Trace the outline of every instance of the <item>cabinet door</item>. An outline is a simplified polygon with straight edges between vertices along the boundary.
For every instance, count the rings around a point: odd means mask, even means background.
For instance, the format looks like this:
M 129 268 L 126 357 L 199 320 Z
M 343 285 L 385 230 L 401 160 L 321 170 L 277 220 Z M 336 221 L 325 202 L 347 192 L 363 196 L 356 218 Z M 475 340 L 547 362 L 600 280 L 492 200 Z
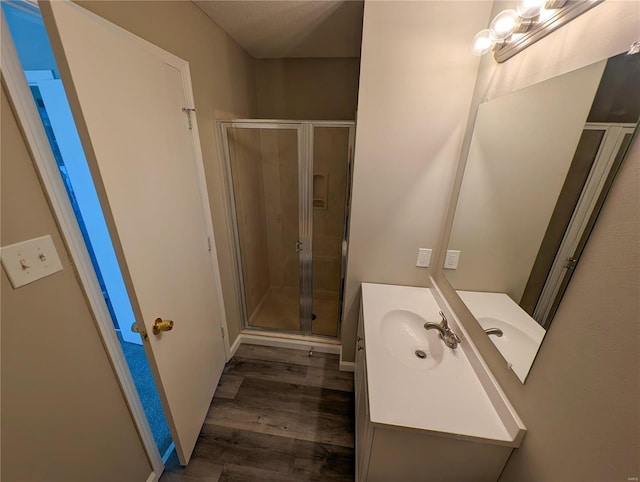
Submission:
M 361 312 L 358 330 L 356 352 L 355 368 L 356 402 L 356 481 L 362 481 L 366 480 L 368 469 L 368 462 L 371 449 L 371 442 L 373 434 L 373 427 L 369 419 L 368 392 L 366 370 L 366 351 L 362 312 Z
M 355 365 L 354 380 L 356 388 L 356 397 L 357 399 L 358 392 L 357 387 L 362 384 L 363 375 L 364 367 L 364 339 L 363 316 L 361 311 L 359 320 L 357 333 L 356 346 Z

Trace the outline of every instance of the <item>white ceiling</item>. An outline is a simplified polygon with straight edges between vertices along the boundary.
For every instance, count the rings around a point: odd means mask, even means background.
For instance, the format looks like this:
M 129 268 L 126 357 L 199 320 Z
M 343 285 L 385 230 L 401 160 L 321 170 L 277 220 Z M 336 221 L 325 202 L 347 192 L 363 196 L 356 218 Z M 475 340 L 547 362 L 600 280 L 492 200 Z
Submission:
M 255 58 L 353 57 L 359 57 L 362 31 L 363 0 L 193 0 L 212 20 Z

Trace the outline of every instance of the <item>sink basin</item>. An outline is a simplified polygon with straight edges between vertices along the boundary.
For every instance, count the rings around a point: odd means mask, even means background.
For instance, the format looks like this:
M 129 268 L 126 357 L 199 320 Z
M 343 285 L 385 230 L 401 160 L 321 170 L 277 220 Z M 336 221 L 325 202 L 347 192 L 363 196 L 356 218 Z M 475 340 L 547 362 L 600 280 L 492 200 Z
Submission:
M 501 337 L 496 337 L 492 334 L 490 338 L 497 338 L 506 343 L 516 343 L 521 346 L 535 345 L 537 348 L 537 341 L 513 324 L 497 318 L 491 317 L 485 317 L 483 318 L 479 318 L 478 321 L 483 329 L 498 328 L 502 330 L 504 335 Z M 497 342 L 497 339 L 492 341 Z
M 503 332 L 503 337 L 498 337 L 490 334 L 489 338 L 502 354 L 507 361 L 509 366 L 515 369 L 522 365 L 530 366 L 533 359 L 540 345 L 540 341 L 535 339 L 513 324 L 498 318 L 490 317 L 477 318 L 479 323 L 483 329 L 494 328 L 500 328 Z
M 459 296 L 472 313 L 483 329 L 500 328 L 505 336 L 499 337 L 490 334 L 489 338 L 506 360 L 507 364 L 516 374 L 522 382 L 524 382 L 545 334 L 545 329 L 505 293 L 458 291 Z
M 409 368 L 424 370 L 432 369 L 439 365 L 443 358 L 445 346 L 437 330 L 424 330 L 425 319 L 411 311 L 399 309 L 390 311 L 385 314 L 381 322 L 381 334 L 384 345 L 390 354 Z M 416 352 L 421 352 L 419 357 Z

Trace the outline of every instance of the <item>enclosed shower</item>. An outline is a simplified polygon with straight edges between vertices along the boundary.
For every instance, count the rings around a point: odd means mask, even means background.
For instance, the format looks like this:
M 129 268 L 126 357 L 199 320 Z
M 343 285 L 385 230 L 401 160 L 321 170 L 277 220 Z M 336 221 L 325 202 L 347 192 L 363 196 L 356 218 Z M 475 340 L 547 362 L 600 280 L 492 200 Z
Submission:
M 220 122 L 226 166 L 235 244 L 238 285 L 241 296 L 245 329 L 331 337 L 338 337 L 345 264 L 351 164 L 355 126 L 353 122 L 331 121 L 276 121 L 238 120 Z

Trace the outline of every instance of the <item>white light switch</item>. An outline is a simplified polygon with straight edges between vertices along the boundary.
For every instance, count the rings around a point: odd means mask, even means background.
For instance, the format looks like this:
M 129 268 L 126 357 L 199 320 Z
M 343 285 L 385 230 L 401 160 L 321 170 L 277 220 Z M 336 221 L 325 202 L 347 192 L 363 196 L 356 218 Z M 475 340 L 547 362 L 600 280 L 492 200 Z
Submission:
M 62 266 L 50 234 L 42 237 L 7 246 L 1 248 L 1 259 L 2 265 L 13 287 L 17 288 L 62 270 Z
M 458 250 L 447 250 L 444 265 L 444 269 L 457 269 L 460 256 L 461 252 Z
M 423 248 L 419 248 L 417 260 L 416 265 L 418 267 L 429 267 L 432 250 L 430 249 Z

